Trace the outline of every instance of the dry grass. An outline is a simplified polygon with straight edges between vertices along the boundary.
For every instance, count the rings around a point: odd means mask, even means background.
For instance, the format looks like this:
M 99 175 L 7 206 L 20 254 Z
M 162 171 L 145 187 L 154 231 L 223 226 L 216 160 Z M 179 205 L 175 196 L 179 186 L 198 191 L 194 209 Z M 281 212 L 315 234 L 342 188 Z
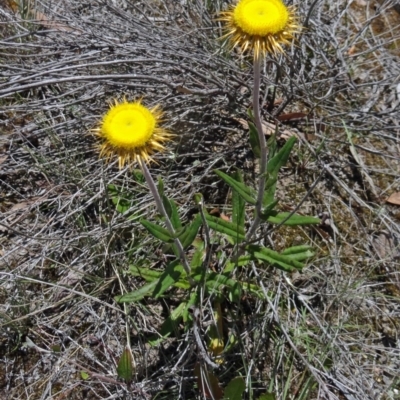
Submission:
M 194 0 L 137 2 L 125 0 L 76 2 L 58 0 L 50 2 L 5 2 L 0 10 L 0 136 L 0 247 L 0 397 L 6 399 L 200 399 L 192 372 L 196 357 L 190 332 L 178 327 L 177 336 L 152 347 L 147 341 L 155 336 L 168 313 L 179 305 L 179 294 L 164 301 L 149 300 L 123 307 L 114 302 L 114 296 L 137 289 L 143 282 L 126 274 L 130 264 L 152 267 L 162 266 L 162 249 L 141 229 L 138 218 L 155 216 L 155 208 L 139 174 L 102 163 L 93 147 L 95 139 L 88 134 L 113 98 L 145 96 L 147 104 L 162 103 L 170 129 L 178 134 L 176 143 L 151 171 L 164 179 L 167 193 L 181 206 L 182 215 L 191 218 L 193 193 L 202 192 L 208 206 L 223 209 L 228 191 L 211 171 L 216 167 L 228 170 L 234 166 L 244 169 L 250 182 L 254 175 L 254 161 L 247 142 L 247 133 L 239 122 L 250 104 L 252 78 L 250 61 L 228 53 L 216 38 L 222 34 L 214 16 L 227 2 Z M 326 214 L 327 224 L 317 231 L 304 229 L 272 231 L 269 240 L 277 250 L 296 243 L 312 243 L 318 254 L 301 274 L 287 276 L 272 270 L 253 269 L 245 272 L 250 277 L 258 276 L 268 294 L 264 299 L 243 299 L 242 304 L 223 303 L 224 329 L 239 338 L 216 373 L 223 387 L 234 375 L 246 376 L 249 400 L 270 389 L 278 399 L 400 399 L 400 270 L 400 208 L 384 202 L 391 193 L 400 192 L 400 15 L 393 7 L 394 1 L 296 1 L 305 29 L 298 42 L 279 63 L 267 61 L 263 85 L 265 118 L 301 139 L 280 181 L 281 206 L 289 210 L 296 206 L 316 179 L 320 180 L 300 210 L 308 215 Z M 131 345 L 136 365 L 135 382 L 127 386 L 117 379 L 116 364 L 127 343 Z M 123 215 L 115 209 L 116 197 L 125 198 Z M 203 305 L 204 311 L 213 309 L 209 299 Z M 91 376 L 82 380 L 82 370 Z

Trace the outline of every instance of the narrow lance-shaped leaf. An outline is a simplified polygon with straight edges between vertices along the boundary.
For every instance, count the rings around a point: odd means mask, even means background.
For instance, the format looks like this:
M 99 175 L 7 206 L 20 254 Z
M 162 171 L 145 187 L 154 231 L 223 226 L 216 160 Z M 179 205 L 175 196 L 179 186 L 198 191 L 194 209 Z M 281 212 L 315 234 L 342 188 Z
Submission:
M 291 136 L 284 145 L 274 157 L 268 161 L 267 168 L 267 172 L 270 174 L 277 174 L 282 166 L 286 164 L 288 160 L 291 151 L 296 141 L 297 140 L 295 136 Z
M 254 258 L 262 261 L 266 261 L 270 264 L 274 266 L 287 272 L 291 272 L 296 269 L 300 270 L 304 267 L 303 263 L 296 260 L 292 259 L 288 256 L 283 255 L 273 250 L 259 246 L 255 245 L 250 245 L 246 247 L 250 254 L 252 254 Z
M 249 255 L 244 255 L 242 256 L 241 256 L 237 259 L 233 259 L 233 261 L 231 261 L 227 262 L 227 263 L 224 269 L 223 268 L 223 273 L 227 274 L 228 273 L 232 272 L 235 267 L 241 267 L 247 265 L 251 260 L 252 262 L 252 257 Z
M 199 270 L 201 267 L 203 262 L 204 252 L 204 243 L 198 247 L 194 253 L 192 257 L 191 263 L 190 265 L 193 272 L 199 271 Z
M 292 136 L 279 151 L 279 152 L 269 159 L 267 166 L 266 181 L 266 185 L 264 194 L 263 199 L 263 205 L 265 206 L 268 204 L 273 202 L 275 197 L 276 185 L 278 178 L 278 173 L 281 167 L 286 164 L 289 157 L 291 151 L 296 141 L 296 137 Z
M 281 254 L 295 260 L 300 261 L 306 260 L 312 257 L 314 254 L 311 247 L 306 245 L 301 245 L 299 246 L 295 246 L 285 249 Z
M 158 298 L 167 290 L 179 280 L 183 271 L 183 267 L 179 263 L 179 259 L 174 261 L 170 262 L 167 266 L 165 270 L 161 275 L 156 285 L 151 297 Z
M 275 155 L 277 151 L 277 143 L 276 139 L 278 132 L 278 126 L 276 126 L 275 132 L 270 136 L 267 142 L 268 152 L 268 159 L 272 159 Z
M 163 272 L 155 270 L 147 267 L 139 267 L 135 265 L 130 265 L 129 268 L 129 273 L 133 275 L 134 276 L 139 276 L 146 280 L 150 282 L 158 279 L 162 273 Z
M 172 238 L 169 232 L 164 228 L 158 225 L 146 220 L 140 220 L 141 224 L 155 237 L 160 240 L 166 243 L 172 243 L 174 242 L 174 238 Z
M 250 204 L 255 205 L 256 203 L 256 194 L 254 190 L 243 183 L 237 181 L 233 178 L 219 170 L 214 170 L 215 173 L 222 179 L 234 190 L 247 202 Z
M 163 194 L 162 198 L 164 206 L 167 212 L 167 214 L 170 219 L 172 224 L 175 229 L 180 229 L 182 226 L 182 224 L 179 216 L 177 207 L 174 201 L 169 199 L 164 195 Z
M 277 205 L 279 201 L 280 200 L 276 199 L 271 202 L 266 204 L 265 197 L 264 200 L 263 204 L 265 204 L 262 210 L 261 218 L 264 220 L 268 220 L 267 219 L 270 215 L 274 213 L 275 216 L 276 212 L 274 210 L 274 209 Z
M 237 300 L 241 297 L 241 286 L 238 281 L 220 273 L 211 272 L 207 275 L 206 286 L 210 291 L 216 291 L 220 290 L 220 286 L 224 286 L 228 288 L 231 292 L 233 297 Z M 197 280 L 199 279 L 199 276 L 195 276 L 194 279 Z
M 232 223 L 244 230 L 245 216 L 245 202 L 243 198 L 239 195 L 237 191 L 233 189 L 232 194 L 232 208 L 233 206 L 232 215 Z M 240 170 L 236 170 L 234 177 L 238 183 L 243 183 L 243 178 Z
M 259 138 L 257 130 L 255 126 L 252 122 L 248 122 L 249 130 L 249 139 L 252 150 L 256 158 L 260 158 L 261 154 Z
M 244 241 L 245 237 L 244 230 L 232 223 L 216 217 L 206 214 L 206 219 L 209 226 L 211 228 L 218 232 L 225 234 L 232 238 L 236 242 Z
M 308 216 L 304 216 L 297 214 L 289 215 L 292 213 L 286 212 L 278 213 L 274 212 L 269 215 L 266 218 L 267 221 L 274 224 L 279 224 L 283 223 L 283 225 L 292 226 L 306 225 L 315 224 L 320 224 L 320 219 L 315 217 Z
M 174 228 L 177 229 L 181 228 L 182 226 L 177 209 L 176 205 L 174 201 L 167 198 L 164 193 L 164 185 L 163 181 L 160 176 L 158 179 L 158 184 L 157 186 L 158 192 L 162 200 L 163 204 L 168 216 L 169 217 Z
M 159 176 L 158 181 L 157 189 L 160 196 L 161 198 L 164 194 L 164 185 L 163 181 L 161 177 L 160 178 Z
M 130 266 L 129 272 L 134 276 L 139 276 L 144 279 L 148 282 L 151 282 L 158 281 L 163 272 L 164 271 L 155 271 L 145 267 Z M 177 287 L 184 289 L 189 289 L 191 286 L 187 280 L 186 278 L 180 280 L 173 285 Z
M 202 223 L 202 222 L 200 214 L 197 214 L 193 221 L 188 225 L 184 228 L 184 230 L 179 236 L 179 238 L 181 242 L 184 249 L 185 249 L 191 245 L 194 241 L 197 235 L 199 229 Z
M 156 280 L 153 281 L 144 285 L 140 288 L 139 289 L 129 293 L 120 296 L 116 296 L 115 299 L 118 303 L 132 303 L 137 302 L 143 299 L 144 297 L 149 296 L 154 289 L 157 284 Z

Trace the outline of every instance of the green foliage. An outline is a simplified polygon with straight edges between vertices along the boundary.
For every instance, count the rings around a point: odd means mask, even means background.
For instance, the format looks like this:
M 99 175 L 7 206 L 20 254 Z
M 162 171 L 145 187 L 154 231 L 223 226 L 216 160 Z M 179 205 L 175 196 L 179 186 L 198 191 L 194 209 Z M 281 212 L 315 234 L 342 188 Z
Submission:
M 179 297 L 179 304 L 165 319 L 157 335 L 149 340 L 150 345 L 157 345 L 167 338 L 173 336 L 179 337 L 182 324 L 188 330 L 193 320 L 190 311 L 191 307 L 199 307 L 200 299 L 211 298 L 218 300 L 227 299 L 238 304 L 244 295 L 264 300 L 266 294 L 260 289 L 259 282 L 250 279 L 248 274 L 243 273 L 251 264 L 255 264 L 260 268 L 275 268 L 285 272 L 302 271 L 306 260 L 314 255 L 310 246 L 304 245 L 289 247 L 280 252 L 257 243 L 246 241 L 246 217 L 248 209 L 254 208 L 259 197 L 254 188 L 245 183 L 241 171 L 237 170 L 231 175 L 215 169 L 215 174 L 231 188 L 232 218 L 210 215 L 203 203 L 202 194 L 195 194 L 195 202 L 200 212 L 190 221 L 182 221 L 176 203 L 165 195 L 163 181 L 159 178 L 157 188 L 158 194 L 168 217 L 174 230 L 164 228 L 162 219 L 156 223 L 141 218 L 140 222 L 150 235 L 164 244 L 163 249 L 167 262 L 158 269 L 151 269 L 147 266 L 131 265 L 129 271 L 130 275 L 143 279 L 145 283 L 134 291 L 115 298 L 118 303 L 142 302 L 146 298 L 157 300 Z M 296 140 L 291 137 L 280 150 L 274 137 L 269 140 L 269 158 L 266 171 L 259 179 L 265 179 L 261 219 L 264 223 L 269 224 L 293 226 L 315 224 L 319 223 L 319 219 L 294 213 L 280 212 L 275 194 L 280 170 L 287 162 Z M 210 372 L 202 370 L 203 366 L 198 364 L 195 374 L 198 379 L 198 388 L 204 395 L 227 400 L 240 400 L 245 390 L 245 381 L 240 377 L 234 378 L 226 387 L 224 391 L 220 389 L 217 377 Z M 222 352 L 224 347 L 214 326 L 210 331 L 214 348 Z M 254 126 L 250 124 L 250 135 L 254 154 L 260 151 Z M 119 199 L 113 201 L 121 213 L 125 211 L 132 205 Z M 180 243 L 188 257 L 188 267 L 183 267 L 182 254 L 177 250 Z M 233 336 L 229 345 L 225 347 L 226 351 L 237 345 L 237 341 Z M 219 269 L 211 265 L 211 259 L 218 259 Z M 274 398 L 272 394 L 265 394 L 260 397 L 264 399 Z M 209 380 L 205 386 L 204 379 Z M 200 229 L 203 235 L 199 236 Z
M 178 229 L 182 228 L 182 224 L 178 213 L 177 207 L 174 201 L 167 198 L 164 193 L 164 186 L 163 182 L 161 178 L 159 178 L 158 183 L 158 191 L 160 196 L 162 200 L 168 216 L 174 228 L 174 229 Z
M 165 243 L 173 243 L 175 238 L 171 237 L 171 236 L 168 230 L 158 225 L 146 220 L 141 220 L 141 223 L 148 231 L 151 234 L 156 238 Z
M 281 269 L 286 272 L 292 272 L 297 269 L 300 270 L 303 268 L 303 264 L 290 254 L 286 255 L 282 254 L 270 249 L 261 246 L 255 245 L 250 245 L 246 247 L 246 248 L 253 258 L 255 260 L 261 261 L 265 261 L 275 267 Z
M 248 122 L 249 128 L 249 137 L 250 145 L 254 154 L 255 158 L 260 158 L 261 153 L 259 137 L 258 136 L 257 130 L 255 126 L 252 122 Z
M 107 188 L 108 190 L 108 196 L 109 194 L 111 200 L 115 207 L 116 211 L 122 214 L 123 214 L 127 211 L 134 205 L 134 201 L 131 194 L 121 191 L 114 185 L 113 184 L 109 184 Z
M 246 387 L 244 379 L 241 377 L 237 377 L 235 378 L 234 378 L 230 381 L 225 389 L 224 394 L 224 400 L 242 400 L 242 397 Z
M 259 400 L 276 400 L 276 398 L 274 394 L 270 393 L 264 393 L 266 394 L 262 394 L 258 399 Z
M 280 224 L 292 226 L 308 225 L 315 224 L 320 224 L 320 219 L 315 217 L 303 216 L 298 214 L 294 214 L 287 212 L 279 213 L 275 211 L 271 211 L 263 213 L 262 217 L 264 220 L 274 224 Z
M 193 244 L 194 241 L 196 237 L 201 226 L 202 222 L 201 215 L 197 214 L 194 220 L 185 227 L 182 231 L 178 237 L 181 242 L 184 249 L 186 249 Z
M 230 176 L 218 170 L 214 170 L 214 172 L 230 186 L 238 195 L 242 197 L 244 201 L 252 205 L 255 205 L 257 196 L 255 190 L 247 186 L 242 182 L 240 180 Z
M 130 383 L 132 381 L 134 372 L 132 356 L 131 351 L 128 347 L 126 347 L 121 356 L 118 363 L 117 367 L 117 371 L 118 377 L 125 381 L 126 383 Z
M 233 242 L 237 243 L 242 242 L 245 238 L 245 234 L 244 229 L 233 223 L 228 221 L 223 220 L 222 218 L 218 218 L 208 214 L 206 214 L 206 220 L 209 227 L 217 232 L 221 233 L 229 237 Z
M 109 199 L 114 206 L 117 212 L 123 214 L 129 220 L 139 220 L 142 216 L 142 212 L 134 207 L 139 203 L 135 197 L 134 193 L 118 188 L 115 184 L 109 184 L 107 187 L 107 195 Z M 136 174 L 134 177 L 140 181 Z
M 157 284 L 157 280 L 155 279 L 154 279 L 137 290 L 126 294 L 121 296 L 116 296 L 115 300 L 120 303 L 131 303 L 136 302 L 141 300 L 145 297 L 150 295 L 154 288 Z
M 244 231 L 245 221 L 245 200 L 241 197 L 237 191 L 233 191 L 232 196 L 232 223 L 243 231 Z M 241 172 L 237 169 L 234 175 L 234 179 L 239 183 L 243 183 L 243 178 Z
M 264 194 L 263 199 L 263 206 L 265 207 L 271 204 L 275 201 L 276 184 L 278 180 L 278 175 L 280 168 L 286 164 L 293 147 L 297 139 L 294 136 L 289 138 L 288 140 L 278 153 L 277 150 L 275 137 L 274 135 L 270 137 L 269 145 L 270 149 L 269 154 L 269 160 L 267 164 L 267 168 L 265 177 L 266 181 L 266 185 Z
M 153 298 L 158 298 L 167 290 L 177 282 L 179 281 L 183 272 L 183 267 L 180 265 L 178 260 L 174 260 L 174 261 L 168 264 L 166 269 L 160 276 L 154 289 L 152 295 Z
M 314 255 L 311 248 L 306 245 L 291 247 L 279 252 L 261 245 L 246 243 L 246 232 L 245 225 L 246 207 L 256 205 L 257 191 L 244 183 L 242 173 L 237 169 L 231 176 L 216 169 L 216 174 L 232 188 L 232 221 L 208 214 L 205 208 L 201 208 L 201 213 L 197 214 L 191 222 L 182 223 L 176 203 L 165 195 L 163 181 L 159 178 L 157 190 L 176 233 L 172 235 L 167 229 L 158 224 L 142 219 L 141 224 L 155 238 L 168 245 L 164 250 L 168 253 L 174 253 L 176 257 L 161 270 L 151 270 L 147 267 L 131 266 L 129 270 L 130 274 L 144 279 L 147 283 L 135 291 L 116 297 L 116 301 L 127 303 L 141 301 L 145 296 L 157 299 L 168 296 L 176 289 L 184 289 L 187 293 L 181 303 L 187 306 L 194 299 L 193 294 L 197 292 L 192 283 L 203 286 L 206 295 L 227 296 L 233 301 L 239 301 L 244 291 L 256 297 L 263 296 L 257 282 L 244 282 L 233 275 L 235 270 L 245 268 L 251 263 L 273 267 L 288 272 L 303 269 L 305 261 Z M 274 137 L 269 140 L 270 155 L 265 175 L 266 185 L 264 194 L 262 219 L 268 223 L 294 226 L 320 223 L 317 218 L 276 211 L 278 202 L 275 196 L 276 186 L 279 171 L 286 163 L 296 141 L 294 137 L 289 139 L 279 151 Z M 217 257 L 225 266 L 221 272 L 212 271 L 206 263 L 208 249 L 203 241 L 197 237 L 201 226 L 210 233 L 212 243 L 221 243 L 225 241 L 236 248 L 231 258 L 222 253 Z M 180 241 L 185 251 L 194 246 L 190 262 L 191 274 L 190 279 L 185 273 L 175 243 L 176 239 Z M 203 198 L 199 194 L 196 198 L 197 206 L 202 207 Z M 115 204 L 120 206 L 120 200 Z

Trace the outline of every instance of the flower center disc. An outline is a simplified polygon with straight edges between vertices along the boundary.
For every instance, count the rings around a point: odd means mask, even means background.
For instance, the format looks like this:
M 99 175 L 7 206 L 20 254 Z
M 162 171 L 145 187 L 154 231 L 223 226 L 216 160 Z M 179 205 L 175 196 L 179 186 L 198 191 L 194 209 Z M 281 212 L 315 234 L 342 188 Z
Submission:
M 284 29 L 287 23 L 289 16 L 288 12 L 284 4 L 279 0 L 241 0 L 234 10 L 234 21 L 244 32 L 250 35 L 265 36 L 277 33 Z
M 104 117 L 102 129 L 104 137 L 115 147 L 130 148 L 134 148 L 144 146 L 151 137 L 155 129 L 156 121 L 154 117 L 149 110 L 139 104 L 126 103 L 122 103 L 111 108 L 109 112 Z

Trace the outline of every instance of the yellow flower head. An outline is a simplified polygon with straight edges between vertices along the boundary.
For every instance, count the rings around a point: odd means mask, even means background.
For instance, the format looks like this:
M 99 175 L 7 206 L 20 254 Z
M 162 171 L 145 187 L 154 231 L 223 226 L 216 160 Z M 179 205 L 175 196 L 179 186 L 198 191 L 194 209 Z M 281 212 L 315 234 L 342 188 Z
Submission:
M 275 54 L 283 52 L 283 45 L 289 44 L 294 35 L 299 29 L 292 7 L 286 7 L 281 0 L 239 0 L 236 6 L 232 7 L 229 11 L 223 12 L 220 20 L 225 22 L 227 26 L 227 32 L 222 38 L 229 38 L 233 46 L 239 46 L 242 52 L 249 50 L 253 50 L 255 60 L 267 53 L 271 53 Z
M 103 117 L 99 127 L 94 130 L 95 134 L 101 138 L 103 142 L 99 145 L 100 151 L 100 156 L 104 156 L 108 161 L 112 156 L 117 155 L 120 169 L 126 164 L 138 161 L 137 163 L 154 161 L 151 156 L 154 152 L 166 150 L 162 143 L 169 141 L 174 136 L 159 126 L 163 114 L 158 106 L 149 109 L 142 105 L 140 100 L 135 102 L 129 102 L 125 100 L 121 102 L 115 101 L 115 105 L 111 105 L 110 109 Z

